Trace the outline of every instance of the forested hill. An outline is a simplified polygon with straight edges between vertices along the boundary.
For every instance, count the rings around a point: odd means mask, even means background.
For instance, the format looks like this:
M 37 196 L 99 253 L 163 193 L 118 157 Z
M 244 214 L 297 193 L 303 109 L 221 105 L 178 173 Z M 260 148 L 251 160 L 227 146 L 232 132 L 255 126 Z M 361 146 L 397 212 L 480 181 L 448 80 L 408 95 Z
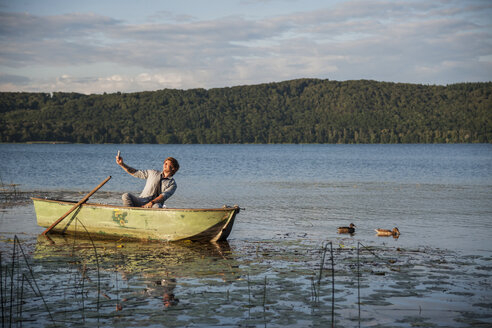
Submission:
M 466 83 L 443 86 L 391 83 L 362 80 L 341 82 L 315 79 L 300 79 L 284 82 L 223 88 L 180 90 L 170 89 L 148 92 L 87 95 L 72 93 L 0 93 L 0 142 L 61 141 L 79 143 L 445 143 L 492 142 L 492 83 Z

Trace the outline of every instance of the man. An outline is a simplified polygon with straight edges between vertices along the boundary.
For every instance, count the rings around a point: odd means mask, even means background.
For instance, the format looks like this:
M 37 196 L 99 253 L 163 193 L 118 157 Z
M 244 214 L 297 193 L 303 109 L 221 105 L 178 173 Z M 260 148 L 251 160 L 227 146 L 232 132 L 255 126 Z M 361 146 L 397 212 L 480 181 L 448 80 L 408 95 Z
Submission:
M 165 159 L 162 172 L 155 170 L 137 170 L 126 165 L 121 156 L 117 155 L 116 158 L 116 163 L 121 167 L 129 174 L 137 178 L 146 179 L 146 184 L 142 192 L 138 198 L 132 194 L 128 193 L 122 194 L 123 205 L 129 207 L 162 208 L 166 200 L 173 195 L 177 187 L 176 183 L 173 176 L 179 169 L 179 163 L 175 158 L 169 157 Z

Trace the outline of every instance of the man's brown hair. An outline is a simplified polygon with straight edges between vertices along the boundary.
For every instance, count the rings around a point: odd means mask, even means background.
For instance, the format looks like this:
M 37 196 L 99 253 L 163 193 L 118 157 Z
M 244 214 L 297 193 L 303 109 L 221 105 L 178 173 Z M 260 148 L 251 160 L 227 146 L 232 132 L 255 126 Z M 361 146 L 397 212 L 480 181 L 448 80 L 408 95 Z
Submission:
M 169 160 L 171 163 L 171 173 L 170 175 L 172 176 L 178 171 L 180 166 L 179 165 L 178 161 L 175 158 L 171 157 L 167 157 L 164 162 Z

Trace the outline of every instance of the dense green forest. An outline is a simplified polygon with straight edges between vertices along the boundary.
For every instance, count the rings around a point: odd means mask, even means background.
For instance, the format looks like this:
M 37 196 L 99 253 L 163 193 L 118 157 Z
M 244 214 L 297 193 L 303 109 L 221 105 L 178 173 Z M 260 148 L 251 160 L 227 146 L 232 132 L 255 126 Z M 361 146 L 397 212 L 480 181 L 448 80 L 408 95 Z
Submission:
M 160 91 L 95 95 L 86 95 L 75 93 L 0 93 L 0 142 L 24 142 L 43 141 L 83 143 L 492 143 L 492 83 L 463 83 L 444 86 L 395 83 L 362 80 L 341 82 L 315 79 L 299 79 L 284 82 L 211 89 L 193 89 L 187 90 L 165 89 Z

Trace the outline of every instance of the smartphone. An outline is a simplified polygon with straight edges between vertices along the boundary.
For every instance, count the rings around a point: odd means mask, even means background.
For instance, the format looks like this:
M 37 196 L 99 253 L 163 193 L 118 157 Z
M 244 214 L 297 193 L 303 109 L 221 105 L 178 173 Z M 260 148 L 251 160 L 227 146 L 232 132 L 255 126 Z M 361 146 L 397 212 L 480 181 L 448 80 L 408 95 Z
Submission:
M 120 151 L 118 149 L 117 156 L 118 157 L 120 157 Z

